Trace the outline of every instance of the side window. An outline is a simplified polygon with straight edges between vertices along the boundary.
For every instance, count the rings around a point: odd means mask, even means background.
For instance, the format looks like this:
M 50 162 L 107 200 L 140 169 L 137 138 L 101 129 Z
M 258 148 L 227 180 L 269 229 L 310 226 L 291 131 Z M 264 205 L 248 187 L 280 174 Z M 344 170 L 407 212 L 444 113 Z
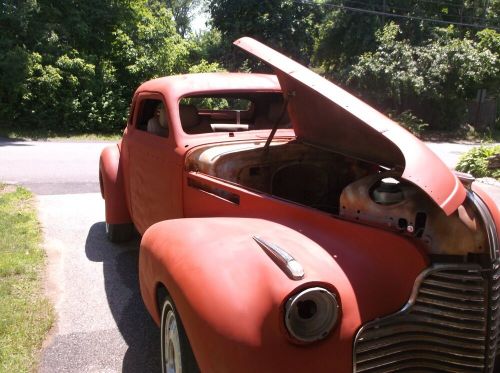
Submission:
M 162 101 L 157 99 L 144 99 L 138 104 L 139 109 L 136 124 L 136 128 L 154 135 L 164 137 L 168 137 L 169 133 L 169 128 L 166 110 Z

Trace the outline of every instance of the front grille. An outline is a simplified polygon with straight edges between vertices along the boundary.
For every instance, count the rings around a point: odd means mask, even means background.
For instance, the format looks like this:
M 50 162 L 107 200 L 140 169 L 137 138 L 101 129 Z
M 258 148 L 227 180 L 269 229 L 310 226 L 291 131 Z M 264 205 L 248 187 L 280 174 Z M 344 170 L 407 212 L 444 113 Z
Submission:
M 496 352 L 499 324 L 500 271 L 497 263 L 493 269 L 486 270 L 477 265 L 437 265 L 424 272 L 417 280 L 409 303 L 400 312 L 364 325 L 357 334 L 354 346 L 354 372 L 434 371 L 443 372 L 492 372 Z

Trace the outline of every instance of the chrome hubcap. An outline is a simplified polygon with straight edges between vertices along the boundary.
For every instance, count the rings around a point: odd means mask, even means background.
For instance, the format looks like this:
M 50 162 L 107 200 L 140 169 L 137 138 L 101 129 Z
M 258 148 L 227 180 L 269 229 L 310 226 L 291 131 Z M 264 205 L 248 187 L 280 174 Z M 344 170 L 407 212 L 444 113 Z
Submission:
M 164 351 L 165 361 L 164 361 L 166 373 L 181 373 L 182 371 L 181 357 L 179 336 L 177 322 L 173 310 L 169 310 L 167 314 L 165 319 L 164 338 Z

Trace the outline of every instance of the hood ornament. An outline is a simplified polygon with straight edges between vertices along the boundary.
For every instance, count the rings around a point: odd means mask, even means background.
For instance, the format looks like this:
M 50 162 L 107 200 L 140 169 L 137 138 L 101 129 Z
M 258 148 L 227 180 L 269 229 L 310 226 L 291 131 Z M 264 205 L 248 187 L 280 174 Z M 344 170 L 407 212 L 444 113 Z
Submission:
M 305 274 L 302 265 L 292 256 L 287 252 L 283 249 L 277 245 L 266 241 L 257 236 L 252 236 L 252 237 L 266 253 L 282 270 L 289 277 L 293 280 L 301 280 Z

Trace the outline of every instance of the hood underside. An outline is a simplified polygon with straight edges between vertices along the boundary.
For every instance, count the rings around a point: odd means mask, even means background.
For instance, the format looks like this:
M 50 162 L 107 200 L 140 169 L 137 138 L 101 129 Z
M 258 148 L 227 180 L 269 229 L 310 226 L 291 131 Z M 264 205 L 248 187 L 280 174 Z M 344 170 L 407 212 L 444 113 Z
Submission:
M 433 152 L 419 140 L 392 120 L 336 85 L 280 53 L 251 38 L 245 37 L 233 42 L 236 46 L 255 56 L 273 68 L 277 76 L 288 104 L 288 111 L 298 140 L 397 170 L 402 171 L 402 178 L 415 184 L 423 190 L 449 215 L 455 211 L 465 198 L 466 192 L 459 180 Z

